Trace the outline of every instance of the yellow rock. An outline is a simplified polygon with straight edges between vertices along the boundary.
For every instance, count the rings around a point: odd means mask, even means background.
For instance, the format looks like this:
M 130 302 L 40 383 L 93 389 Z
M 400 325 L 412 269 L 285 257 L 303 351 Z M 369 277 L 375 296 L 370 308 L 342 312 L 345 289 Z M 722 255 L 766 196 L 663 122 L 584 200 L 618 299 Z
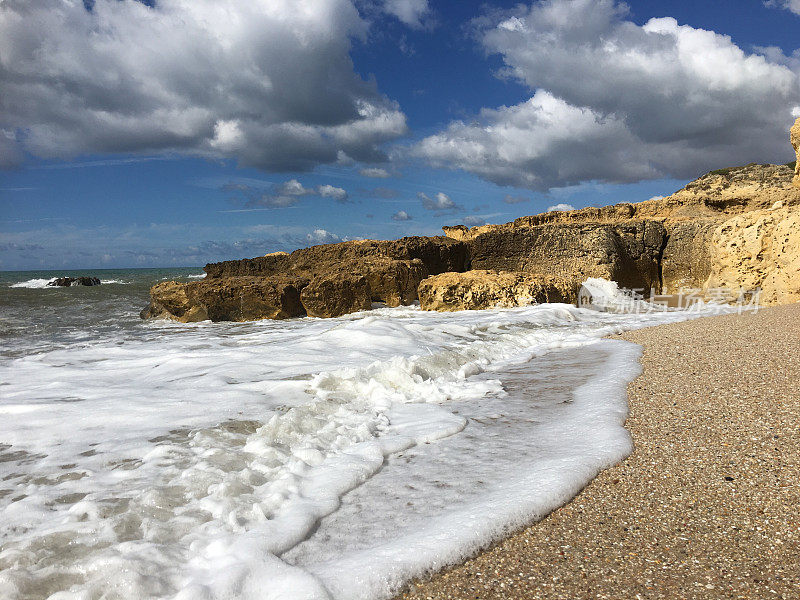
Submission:
M 795 175 L 793 181 L 794 185 L 800 188 L 800 118 L 798 118 L 794 124 L 790 131 L 790 141 L 797 155 L 795 169 Z
M 767 305 L 800 302 L 800 207 L 796 206 L 759 211 L 753 211 L 738 215 L 722 223 L 715 231 L 712 238 L 712 270 L 706 285 L 706 291 L 715 288 L 742 289 L 749 291 L 761 288 L 760 303 Z
M 478 310 L 492 308 L 507 308 L 547 302 L 575 303 L 580 287 L 580 280 L 523 272 L 480 270 L 474 270 L 461 273 L 449 272 L 430 277 L 421 282 L 418 290 L 421 308 L 427 310 L 446 312 L 465 310 Z

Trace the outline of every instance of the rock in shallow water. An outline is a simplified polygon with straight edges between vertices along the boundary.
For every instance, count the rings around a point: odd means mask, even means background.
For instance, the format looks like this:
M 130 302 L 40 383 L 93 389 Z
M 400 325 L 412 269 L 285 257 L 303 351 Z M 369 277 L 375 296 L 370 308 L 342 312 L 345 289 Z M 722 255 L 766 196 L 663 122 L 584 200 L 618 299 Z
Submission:
M 47 286 L 58 287 L 83 286 L 92 286 L 101 285 L 100 279 L 96 277 L 80 276 L 82 277 L 60 277 L 53 280 L 48 283 Z
M 206 320 L 219 321 L 240 321 L 264 319 L 281 319 L 302 316 L 307 314 L 300 301 L 300 291 L 307 281 L 283 277 L 260 278 L 256 277 L 239 277 L 193 282 L 185 284 L 172 281 L 161 283 L 151 288 L 151 304 L 140 313 L 141 318 L 167 318 L 182 322 L 194 322 Z
M 476 310 L 500 307 L 514 307 L 549 302 L 576 303 L 581 284 L 581 280 L 521 272 L 476 270 L 463 273 L 444 273 L 424 280 L 419 286 L 419 296 L 422 309 L 448 312 L 463 310 Z

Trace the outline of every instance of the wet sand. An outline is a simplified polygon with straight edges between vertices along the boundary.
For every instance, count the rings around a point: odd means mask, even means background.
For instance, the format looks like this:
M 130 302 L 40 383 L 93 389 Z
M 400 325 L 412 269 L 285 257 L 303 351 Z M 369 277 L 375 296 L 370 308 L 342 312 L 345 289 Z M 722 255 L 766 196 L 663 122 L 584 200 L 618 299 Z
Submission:
M 570 503 L 463 564 L 411 585 L 399 597 L 404 599 L 545 598 L 571 599 L 594 598 L 626 599 L 631 598 L 800 598 L 800 303 L 747 314 L 715 317 L 631 332 L 618 337 L 644 346 L 643 374 L 628 387 L 631 413 L 627 423 L 637 448 L 625 462 L 600 474 Z

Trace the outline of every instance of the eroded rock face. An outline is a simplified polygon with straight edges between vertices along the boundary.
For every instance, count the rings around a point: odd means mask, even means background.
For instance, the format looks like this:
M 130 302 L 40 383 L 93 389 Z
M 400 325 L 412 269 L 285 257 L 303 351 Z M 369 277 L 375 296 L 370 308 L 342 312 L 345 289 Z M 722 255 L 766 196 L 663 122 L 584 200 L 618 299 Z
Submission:
M 419 287 L 420 306 L 424 310 L 448 312 L 464 310 L 477 310 L 490 308 L 523 306 L 536 303 L 553 302 L 576 303 L 582 281 L 572 278 L 563 278 L 550 275 L 516 272 L 484 270 L 473 270 L 462 273 L 445 273 L 430 277 L 422 281 Z
M 302 316 L 307 314 L 300 300 L 300 291 L 307 284 L 306 280 L 278 276 L 269 278 L 243 277 L 196 281 L 188 283 L 164 282 L 151 288 L 151 303 L 141 314 L 142 318 L 167 318 L 182 322 L 195 322 L 209 319 L 213 321 L 240 321 L 266 319 L 281 319 Z
M 600 277 L 616 281 L 623 287 L 660 290 L 659 262 L 666 240 L 666 231 L 662 224 L 654 221 L 630 221 L 621 224 L 565 223 L 532 226 L 518 225 L 485 230 L 468 241 L 472 268 L 500 271 L 521 271 L 570 278 Z
M 712 242 L 712 269 L 705 289 L 723 288 L 749 291 L 761 288 L 761 304 L 780 304 L 800 301 L 800 207 L 778 207 L 771 210 L 749 212 L 727 220 L 714 231 Z
M 445 271 L 464 270 L 468 263 L 468 249 L 466 245 L 446 237 L 410 237 L 392 241 L 355 241 L 316 246 L 288 253 L 273 253 L 261 257 L 210 264 L 205 267 L 207 276 L 202 282 L 159 284 L 151 289 L 152 304 L 142 312 L 142 318 L 165 317 L 187 322 L 207 319 L 236 321 L 265 318 L 278 319 L 305 315 L 321 317 L 333 317 L 370 308 L 373 302 L 381 302 L 391 307 L 410 304 L 417 300 L 417 287 L 425 277 Z
M 347 267 L 363 267 L 375 262 L 386 264 L 388 260 L 413 262 L 418 261 L 425 269 L 428 276 L 448 271 L 464 271 L 468 262 L 468 249 L 465 244 L 444 236 L 432 237 L 408 237 L 390 241 L 362 240 L 315 246 L 294 251 L 290 254 L 276 253 L 256 258 L 207 264 L 204 269 L 210 278 L 238 276 L 271 276 L 291 272 L 307 274 L 328 273 Z
M 795 171 L 793 181 L 794 185 L 800 188 L 800 118 L 798 118 L 794 124 L 790 131 L 790 141 L 796 153 Z
M 692 288 L 696 289 L 703 286 L 711 273 L 712 263 L 712 247 L 711 242 L 713 234 L 720 223 L 720 219 L 710 218 L 700 218 L 673 223 L 668 226 L 668 235 L 661 262 L 662 276 L 662 293 L 669 294 Z
M 331 275 L 319 277 L 313 280 L 301 290 L 300 300 L 308 316 L 325 318 L 336 317 L 371 308 L 371 291 L 367 278 L 362 275 L 345 273 L 335 273 Z
M 676 292 L 682 288 L 763 288 L 762 301 L 768 304 L 800 300 L 800 241 L 800 160 L 797 166 L 753 164 L 709 172 L 670 196 L 637 203 L 548 213 L 526 217 L 501 225 L 444 227 L 445 237 L 408 237 L 393 241 L 362 240 L 310 247 L 287 254 L 280 252 L 254 258 L 206 265 L 207 279 L 186 284 L 162 283 L 151 288 L 152 304 L 142 312 L 142 317 L 167 317 L 182 321 L 276 319 L 306 315 L 332 317 L 370 308 L 373 301 L 392 306 L 407 305 L 419 298 L 424 309 L 445 311 L 519 305 L 534 302 L 575 302 L 581 280 L 598 276 L 644 292 Z M 790 139 L 800 158 L 800 118 L 790 131 Z

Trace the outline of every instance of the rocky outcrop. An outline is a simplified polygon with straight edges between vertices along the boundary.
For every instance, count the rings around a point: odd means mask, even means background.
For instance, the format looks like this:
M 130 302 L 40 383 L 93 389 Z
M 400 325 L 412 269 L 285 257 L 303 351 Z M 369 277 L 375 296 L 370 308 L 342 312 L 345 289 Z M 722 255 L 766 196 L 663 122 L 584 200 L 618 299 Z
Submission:
M 262 257 L 208 264 L 204 269 L 210 278 L 241 276 L 271 276 L 290 272 L 307 274 L 328 273 L 346 267 L 363 268 L 373 263 L 373 270 L 377 270 L 391 261 L 401 261 L 409 264 L 414 261 L 423 266 L 426 276 L 449 271 L 463 271 L 468 261 L 467 248 L 464 244 L 444 236 L 432 237 L 408 237 L 393 241 L 361 240 L 315 246 L 294 251 L 290 254 L 274 253 Z
M 563 223 L 531 226 L 515 223 L 510 226 L 498 226 L 494 229 L 486 229 L 468 240 L 472 269 L 518 271 L 572 278 L 600 277 L 617 281 L 624 287 L 660 290 L 659 262 L 667 237 L 663 224 L 653 221 L 633 220 L 617 224 L 593 223 Z
M 273 253 L 260 257 L 205 265 L 206 279 L 187 284 L 161 284 L 151 288 L 151 305 L 141 313 L 143 318 L 162 317 L 186 322 L 206 319 L 239 321 L 261 318 L 280 319 L 298 316 L 333 317 L 371 308 L 373 302 L 379 302 L 391 307 L 410 304 L 418 299 L 417 289 L 423 278 L 447 271 L 464 271 L 468 263 L 467 245 L 443 236 L 430 238 L 411 237 L 393 241 L 363 240 L 316 246 L 288 253 Z
M 661 260 L 661 272 L 662 294 L 678 293 L 681 289 L 702 287 L 710 275 L 712 266 L 711 241 L 714 232 L 720 223 L 719 219 L 708 217 L 669 223 L 665 227 L 667 231 L 667 240 Z
M 716 287 L 762 289 L 762 301 L 768 304 L 800 300 L 800 251 L 797 231 L 800 227 L 800 169 L 795 165 L 749 165 L 711 171 L 672 195 L 634 204 L 628 203 L 527 216 L 502 225 L 444 227 L 445 237 L 408 237 L 392 241 L 362 240 L 310 247 L 290 253 L 278 252 L 255 258 L 208 264 L 206 279 L 186 284 L 167 282 L 151 288 L 151 305 L 141 313 L 143 317 L 166 317 L 182 321 L 276 319 L 302 316 L 333 317 L 370 308 L 375 301 L 390 306 L 408 305 L 418 299 L 426 310 L 456 310 L 517 305 L 543 301 L 575 301 L 579 282 L 593 276 L 614 281 L 622 287 L 649 293 L 674 293 L 689 287 L 709 292 Z M 800 159 L 800 118 L 791 130 L 790 139 Z
M 795 169 L 793 181 L 794 185 L 800 188 L 800 118 L 798 118 L 794 124 L 790 131 L 790 141 L 796 153 Z
M 151 303 L 141 314 L 142 318 L 167 318 L 182 322 L 195 322 L 209 319 L 215 321 L 240 321 L 264 319 L 281 319 L 306 315 L 306 311 L 300 300 L 301 289 L 307 284 L 306 280 L 275 276 L 269 278 L 243 277 L 196 281 L 188 283 L 164 282 L 151 288 Z
M 741 167 L 721 169 L 707 173 L 672 195 L 635 204 L 625 203 L 598 208 L 592 207 L 571 211 L 558 211 L 524 217 L 503 225 L 488 225 L 470 228 L 459 226 L 444 228 L 446 235 L 471 246 L 473 268 L 515 269 L 558 273 L 562 270 L 613 279 L 626 288 L 661 289 L 662 293 L 672 293 L 684 288 L 708 288 L 713 263 L 719 255 L 711 240 L 717 228 L 734 216 L 769 209 L 777 204 L 787 207 L 800 206 L 800 190 L 792 184 L 794 165 L 767 165 L 751 164 Z M 527 247 L 536 246 L 530 260 L 519 260 L 519 251 L 510 260 L 502 256 L 499 263 L 477 258 L 488 239 L 503 237 L 519 242 L 520 237 L 528 237 Z M 649 226 L 650 235 L 644 236 L 627 228 L 635 222 L 650 223 L 663 227 L 664 244 L 661 252 L 653 252 L 653 225 Z M 553 244 L 550 267 L 540 267 L 542 257 L 548 257 L 547 246 Z M 632 248 L 613 243 L 614 239 L 636 242 Z M 588 236 L 583 240 L 570 239 L 567 233 L 571 229 L 575 236 Z M 604 248 L 612 260 L 602 260 Z M 659 276 L 652 275 L 654 261 Z
M 473 270 L 462 273 L 445 273 L 425 279 L 420 285 L 419 290 L 420 305 L 423 310 L 446 311 L 474 310 L 503 307 L 507 308 L 547 302 L 576 303 L 582 280 L 573 278 L 565 278 L 548 275 L 517 272 L 482 270 Z
M 59 277 L 47 283 L 47 286 L 58 287 L 83 286 L 94 286 L 101 285 L 100 279 L 96 277 L 80 276 L 82 277 Z
M 372 304 L 371 297 L 371 289 L 366 277 L 358 274 L 351 274 L 335 273 L 328 276 L 322 276 L 313 280 L 301 290 L 300 301 L 308 316 L 329 318 L 363 310 L 369 310 Z
M 750 212 L 731 218 L 715 229 L 711 240 L 712 268 L 705 288 L 711 291 L 722 288 L 734 291 L 741 289 L 747 291 L 761 289 L 760 302 L 764 304 L 780 304 L 800 301 L 800 207 L 777 207 L 770 210 Z

